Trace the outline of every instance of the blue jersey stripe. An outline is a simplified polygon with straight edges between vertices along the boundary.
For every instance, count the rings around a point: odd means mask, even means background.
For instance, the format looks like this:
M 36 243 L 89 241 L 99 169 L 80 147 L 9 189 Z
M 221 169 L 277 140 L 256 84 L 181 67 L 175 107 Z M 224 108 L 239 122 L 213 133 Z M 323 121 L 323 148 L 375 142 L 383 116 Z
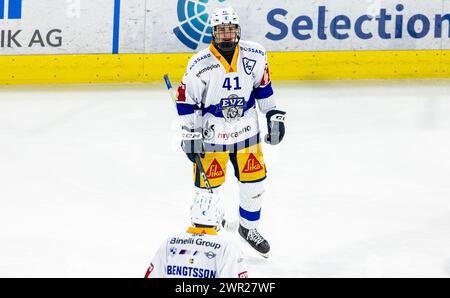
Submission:
M 265 99 L 273 95 L 273 93 L 274 93 L 270 82 L 269 84 L 264 87 L 259 87 L 255 89 L 255 98 L 259 100 L 261 99 Z
M 183 104 L 177 103 L 176 105 L 178 113 L 180 116 L 193 114 L 197 108 L 197 105 Z

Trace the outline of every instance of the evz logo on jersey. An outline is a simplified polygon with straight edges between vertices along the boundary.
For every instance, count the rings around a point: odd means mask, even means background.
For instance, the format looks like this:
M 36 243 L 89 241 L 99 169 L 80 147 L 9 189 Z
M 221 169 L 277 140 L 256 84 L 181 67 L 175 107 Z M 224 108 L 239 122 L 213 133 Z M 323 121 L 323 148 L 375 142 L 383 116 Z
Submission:
M 248 59 L 249 58 L 244 58 L 242 59 L 243 63 L 244 69 L 247 75 L 251 75 L 254 68 L 256 64 L 256 60 Z
M 220 103 L 220 107 L 222 111 L 224 118 L 228 121 L 239 120 L 244 114 L 244 109 L 246 105 L 245 99 L 243 97 L 239 97 L 236 95 L 231 95 L 227 98 L 225 98 L 221 99 Z

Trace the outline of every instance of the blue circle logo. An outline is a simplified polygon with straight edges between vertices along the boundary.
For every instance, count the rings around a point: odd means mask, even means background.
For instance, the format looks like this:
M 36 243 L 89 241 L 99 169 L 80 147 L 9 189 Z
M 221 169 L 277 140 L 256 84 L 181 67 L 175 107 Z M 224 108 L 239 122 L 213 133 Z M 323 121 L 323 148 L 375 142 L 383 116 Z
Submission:
M 200 43 L 210 44 L 212 37 L 212 29 L 210 23 L 210 17 L 207 11 L 207 8 L 209 0 L 178 0 L 177 9 L 177 14 L 180 25 L 172 30 L 174 33 L 181 42 L 189 48 L 193 50 L 197 49 Z M 226 0 L 215 0 L 221 3 Z

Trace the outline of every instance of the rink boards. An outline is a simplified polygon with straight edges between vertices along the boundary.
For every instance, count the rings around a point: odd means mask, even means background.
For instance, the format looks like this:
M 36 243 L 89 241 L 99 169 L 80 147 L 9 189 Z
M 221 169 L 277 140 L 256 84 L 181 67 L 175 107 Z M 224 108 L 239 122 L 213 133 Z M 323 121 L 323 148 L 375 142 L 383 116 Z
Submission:
M 162 81 L 163 74 L 169 73 L 176 82 L 181 79 L 191 53 L 164 54 L 70 55 L 8 56 L 0 56 L 0 63 L 2 70 L 0 74 L 0 83 L 5 84 L 81 83 L 138 82 L 147 82 Z M 450 51 L 431 50 L 409 51 L 360 51 L 308 52 L 269 52 L 269 61 L 271 73 L 273 80 L 316 80 L 388 78 L 441 78 L 450 77 Z
M 60 1 L 50 0 L 33 1 L 15 0 L 0 0 L 0 84 L 115 82 L 145 82 L 160 81 L 164 73 L 170 73 L 175 81 L 180 79 L 187 64 L 188 58 L 211 42 L 211 30 L 209 19 L 213 8 L 218 5 L 233 6 L 239 15 L 243 39 L 258 42 L 268 49 L 271 74 L 273 80 L 319 80 L 385 78 L 447 78 L 450 68 L 450 1 L 444 0 L 415 1 L 411 0 L 351 0 L 347 1 L 323 0 L 254 0 L 250 1 L 232 0 L 173 0 L 167 1 L 145 0 L 93 0 L 86 2 L 75 0 Z

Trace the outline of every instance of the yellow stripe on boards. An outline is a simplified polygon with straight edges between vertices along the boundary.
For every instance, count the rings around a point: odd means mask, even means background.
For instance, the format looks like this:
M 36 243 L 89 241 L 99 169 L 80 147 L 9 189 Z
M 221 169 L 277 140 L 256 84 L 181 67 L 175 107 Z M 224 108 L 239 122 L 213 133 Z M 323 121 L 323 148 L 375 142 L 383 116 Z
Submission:
M 188 60 L 193 55 L 189 54 L 129 54 L 113 55 L 49 55 L 27 56 L 0 56 L 0 84 L 36 84 L 69 83 L 102 83 L 125 82 L 142 82 L 161 81 L 164 73 L 171 72 L 181 77 Z
M 366 51 L 344 52 L 307 52 L 285 53 L 269 53 L 269 63 L 271 70 L 273 80 L 326 80 L 349 79 L 388 79 L 411 78 L 437 78 L 450 77 L 450 51 L 431 50 L 429 51 Z
M 103 83 L 126 82 L 160 82 L 165 73 L 169 73 L 174 82 L 178 82 L 185 72 L 188 61 L 192 54 L 186 53 L 166 54 L 72 55 L 0 56 L 0 84 L 43 84 L 66 83 Z M 450 50 L 436 50 L 408 51 L 345 51 L 323 52 L 272 52 L 268 54 L 272 80 L 325 80 L 348 79 L 387 79 L 410 78 L 450 78 Z

